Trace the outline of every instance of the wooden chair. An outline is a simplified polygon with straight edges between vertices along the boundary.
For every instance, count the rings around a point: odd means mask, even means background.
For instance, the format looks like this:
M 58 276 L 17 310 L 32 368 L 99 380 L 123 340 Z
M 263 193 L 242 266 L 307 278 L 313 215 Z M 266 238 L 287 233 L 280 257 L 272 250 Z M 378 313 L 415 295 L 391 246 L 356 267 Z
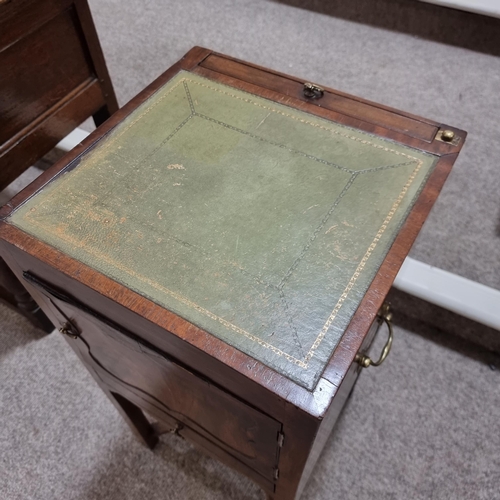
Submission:
M 118 106 L 90 11 L 86 0 L 0 0 L 0 190 L 2 190 L 28 168 L 55 147 L 57 143 L 87 118 L 92 116 L 97 127 L 117 110 Z M 38 326 L 47 331 L 52 331 L 53 327 L 24 288 L 2 260 L 0 266 L 0 301 L 16 308 Z

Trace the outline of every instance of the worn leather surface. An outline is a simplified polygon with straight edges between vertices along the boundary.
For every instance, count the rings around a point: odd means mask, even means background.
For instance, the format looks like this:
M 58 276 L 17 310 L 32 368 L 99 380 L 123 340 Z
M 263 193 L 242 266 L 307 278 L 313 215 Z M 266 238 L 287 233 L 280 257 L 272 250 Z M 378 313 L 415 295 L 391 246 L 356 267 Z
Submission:
M 437 158 L 433 156 L 296 110 L 182 71 L 116 128 L 71 171 L 60 176 L 13 213 L 9 222 L 183 317 L 305 387 L 312 390 L 384 258 Z

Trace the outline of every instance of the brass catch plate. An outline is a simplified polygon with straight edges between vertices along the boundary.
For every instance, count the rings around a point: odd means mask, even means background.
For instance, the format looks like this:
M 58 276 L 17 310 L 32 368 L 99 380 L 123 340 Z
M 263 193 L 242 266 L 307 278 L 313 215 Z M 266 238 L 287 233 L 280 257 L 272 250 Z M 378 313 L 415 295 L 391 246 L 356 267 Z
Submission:
M 439 129 L 434 139 L 454 146 L 458 145 L 461 139 L 459 135 L 452 131 L 447 129 Z

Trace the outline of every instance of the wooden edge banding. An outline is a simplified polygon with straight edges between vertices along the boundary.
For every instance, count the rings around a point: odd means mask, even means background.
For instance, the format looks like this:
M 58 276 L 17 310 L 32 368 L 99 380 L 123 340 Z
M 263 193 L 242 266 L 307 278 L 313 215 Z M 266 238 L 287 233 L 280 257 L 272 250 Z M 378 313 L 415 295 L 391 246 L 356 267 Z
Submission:
M 381 106 L 366 103 L 360 100 L 345 96 L 331 89 L 323 88 L 323 95 L 317 99 L 309 99 L 303 95 L 304 81 L 300 82 L 288 77 L 279 75 L 268 70 L 260 69 L 229 59 L 211 55 L 202 63 L 203 67 L 259 86 L 270 90 L 274 90 L 308 103 L 311 107 L 319 107 L 332 110 L 350 117 L 361 119 L 370 123 L 382 125 L 389 129 L 402 132 L 409 136 L 423 140 L 428 143 L 432 142 L 437 132 L 437 126 L 407 116 L 401 112 L 390 111 Z
M 331 111 L 337 114 L 335 121 L 371 132 L 371 127 L 379 127 L 387 131 L 399 133 L 402 137 L 394 139 L 423 150 L 438 154 L 446 154 L 450 152 L 459 151 L 466 135 L 464 131 L 415 115 L 354 96 L 323 86 L 328 103 L 322 99 L 316 100 L 310 100 L 302 96 L 302 87 L 305 80 L 301 80 L 296 77 L 267 69 L 257 65 L 216 53 L 212 53 L 199 66 L 195 71 L 200 75 L 209 77 L 220 75 L 232 78 L 236 81 L 254 85 L 258 88 L 277 91 L 284 95 L 295 99 L 294 107 L 298 107 L 296 102 L 308 104 L 304 110 L 319 116 L 323 116 L 320 110 Z M 451 144 L 436 144 L 435 136 L 439 129 L 449 129 L 454 131 L 461 139 L 456 149 L 450 149 Z M 364 117 L 367 111 L 378 110 L 378 117 L 373 121 Z M 415 139 L 421 143 L 409 144 L 408 138 Z M 348 105 L 354 113 L 347 110 L 344 103 L 353 102 Z M 277 81 L 270 85 L 269 80 L 275 78 Z M 347 118 L 349 122 L 344 122 L 341 117 Z

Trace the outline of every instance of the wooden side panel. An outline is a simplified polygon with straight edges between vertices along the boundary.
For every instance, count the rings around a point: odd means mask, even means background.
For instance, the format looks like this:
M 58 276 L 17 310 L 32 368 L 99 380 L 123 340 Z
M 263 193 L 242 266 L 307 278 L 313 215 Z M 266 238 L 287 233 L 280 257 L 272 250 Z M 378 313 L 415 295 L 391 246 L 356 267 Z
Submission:
M 60 12 L 70 6 L 73 0 L 11 0 L 0 4 L 0 51 L 6 47 L 14 43 L 54 17 Z
M 63 100 L 32 124 L 27 134 L 21 134 L 20 138 L 8 149 L 2 153 L 0 149 L 0 189 L 2 189 L 20 175 L 23 171 L 56 146 L 56 144 L 89 116 L 96 112 L 102 107 L 104 102 L 101 88 L 96 79 L 89 79 L 71 93 Z
M 2 71 L 0 82 L 0 145 L 18 133 L 92 75 L 92 71 L 90 67 L 80 38 L 76 28 L 77 22 L 74 10 L 70 9 L 62 12 L 56 17 L 17 42 L 0 52 L 0 67 Z

